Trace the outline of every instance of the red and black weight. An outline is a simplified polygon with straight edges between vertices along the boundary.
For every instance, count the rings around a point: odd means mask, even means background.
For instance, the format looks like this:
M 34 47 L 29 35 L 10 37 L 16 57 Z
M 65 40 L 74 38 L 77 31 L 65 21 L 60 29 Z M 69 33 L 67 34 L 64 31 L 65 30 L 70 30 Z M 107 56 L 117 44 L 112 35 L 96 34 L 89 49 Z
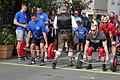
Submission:
M 54 49 L 55 51 L 57 48 L 56 44 L 55 43 L 51 43 L 48 48 L 48 58 L 53 59 L 54 59 L 55 55 Z
M 115 72 L 117 69 L 117 65 L 118 61 L 117 60 L 117 56 L 115 56 L 113 60 L 110 61 L 110 67 L 111 71 Z
M 26 44 L 26 41 L 21 41 L 19 45 L 17 47 L 18 52 L 20 56 L 21 57 L 25 57 L 27 55 L 27 51 L 22 48 L 25 48 Z

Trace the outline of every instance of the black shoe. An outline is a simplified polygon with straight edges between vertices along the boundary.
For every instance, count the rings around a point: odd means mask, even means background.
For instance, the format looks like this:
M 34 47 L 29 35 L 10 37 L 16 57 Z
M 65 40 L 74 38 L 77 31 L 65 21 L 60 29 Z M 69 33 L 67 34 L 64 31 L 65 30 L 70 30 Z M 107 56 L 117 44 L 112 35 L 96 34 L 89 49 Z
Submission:
M 53 69 L 57 69 L 56 68 L 57 61 L 55 61 L 57 60 L 53 61 L 52 66 Z
M 68 67 L 72 67 L 73 65 L 72 61 L 71 63 L 70 61 L 68 64 Z
M 44 66 L 45 65 L 44 61 L 44 58 L 42 58 L 40 62 L 40 66 Z
M 27 64 L 30 65 L 36 64 L 36 62 L 34 56 L 33 58 L 32 56 L 31 61 L 31 62 Z
M 46 63 L 42 62 L 41 61 L 40 66 L 44 66 L 45 64 Z
M 102 71 L 107 71 L 106 66 L 104 63 L 102 66 Z
M 86 69 L 92 69 L 92 64 L 89 64 Z

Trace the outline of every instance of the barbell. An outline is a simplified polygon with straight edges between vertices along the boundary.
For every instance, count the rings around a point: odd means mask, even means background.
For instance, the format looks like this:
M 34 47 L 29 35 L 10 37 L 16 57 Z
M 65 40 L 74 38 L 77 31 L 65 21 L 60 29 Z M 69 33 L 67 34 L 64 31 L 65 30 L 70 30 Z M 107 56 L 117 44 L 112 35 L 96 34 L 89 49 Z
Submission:
M 27 55 L 27 51 L 31 51 L 30 50 L 29 48 L 26 48 L 26 41 L 23 41 L 19 42 L 19 43 L 17 47 L 17 50 L 21 58 L 22 57 L 23 57 Z M 52 59 L 55 57 L 55 54 L 57 47 L 55 43 L 51 43 L 48 47 L 48 49 L 43 50 L 46 51 L 48 55 L 49 58 Z M 40 52 L 40 50 L 33 50 L 36 51 Z
M 49 58 L 52 59 L 55 57 L 55 53 L 57 49 L 57 47 L 56 43 L 51 43 L 48 47 L 48 49 L 43 50 L 46 52 L 47 52 Z M 18 53 L 22 56 L 20 57 L 25 56 L 27 55 L 27 51 L 30 51 L 30 49 L 25 47 L 26 46 L 26 42 L 25 41 L 21 41 L 20 44 L 19 46 L 18 44 Z M 35 50 L 33 51 L 41 52 L 41 50 Z M 75 51 L 68 51 L 71 52 L 77 52 Z M 68 52 L 66 51 L 61 51 L 64 52 Z

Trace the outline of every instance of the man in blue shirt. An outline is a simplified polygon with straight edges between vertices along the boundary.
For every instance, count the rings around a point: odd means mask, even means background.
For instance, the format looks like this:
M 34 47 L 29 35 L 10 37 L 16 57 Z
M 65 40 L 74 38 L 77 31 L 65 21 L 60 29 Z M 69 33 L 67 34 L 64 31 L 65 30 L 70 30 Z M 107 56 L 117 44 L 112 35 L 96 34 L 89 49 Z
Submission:
M 26 13 L 25 13 L 27 9 L 27 5 L 24 3 L 22 3 L 22 6 L 20 7 L 22 7 L 20 11 L 15 14 L 14 22 L 13 23 L 17 26 L 16 29 L 16 34 L 18 42 L 17 46 L 18 60 L 23 60 L 21 59 L 26 57 L 24 56 L 19 55 L 22 53 L 19 53 L 19 49 L 18 48 L 21 43 L 21 42 L 25 40 L 26 42 L 27 38 L 27 31 L 26 33 L 27 27 L 27 17 Z
M 38 5 L 37 4 L 36 8 L 38 19 L 43 21 L 45 25 L 45 27 L 47 30 L 48 42 L 49 40 L 49 36 L 48 31 L 49 33 L 48 23 L 49 19 L 47 14 L 43 11 L 42 6 Z M 45 53 L 45 61 L 48 61 L 47 57 L 47 53 Z M 39 52 L 37 52 L 37 56 L 39 56 L 39 53 L 38 55 Z
M 45 24 L 46 28 L 48 28 L 48 23 L 49 19 L 47 14 L 44 12 L 43 11 L 42 7 L 38 5 L 36 8 L 38 19 L 43 21 Z
M 39 20 L 36 13 L 32 13 L 31 16 L 31 21 L 29 21 L 27 31 L 28 29 L 28 36 L 30 39 L 31 33 L 33 33 L 33 37 L 31 47 L 30 45 L 31 54 L 32 58 L 30 64 L 35 64 L 36 63 L 35 60 L 35 55 L 36 57 L 35 52 L 36 51 L 34 51 L 37 44 L 41 45 L 40 46 L 40 53 L 41 61 L 41 65 L 44 64 L 44 42 L 45 44 L 46 49 L 48 47 L 47 34 L 46 36 L 47 29 L 46 31 L 45 25 L 43 21 Z

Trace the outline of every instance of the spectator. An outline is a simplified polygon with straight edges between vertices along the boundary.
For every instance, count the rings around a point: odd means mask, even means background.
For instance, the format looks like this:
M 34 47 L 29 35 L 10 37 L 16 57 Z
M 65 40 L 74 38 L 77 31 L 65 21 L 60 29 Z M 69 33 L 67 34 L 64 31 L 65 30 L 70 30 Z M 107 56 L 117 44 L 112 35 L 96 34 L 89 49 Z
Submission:
M 84 24 L 83 26 L 89 31 L 90 27 L 90 21 L 88 17 L 87 18 L 85 10 L 82 10 L 81 12 L 81 16 L 80 17 L 82 20 Z
M 18 59 L 19 61 L 27 59 L 26 58 L 26 56 L 21 56 L 20 54 L 22 53 L 19 53 L 19 49 L 18 48 L 21 43 L 21 42 L 25 40 L 27 43 L 28 44 L 27 31 L 27 16 L 25 12 L 26 12 L 27 8 L 27 4 L 26 3 L 22 3 L 21 8 L 21 10 L 15 14 L 14 22 L 13 23 L 17 26 L 16 29 L 16 36 L 18 41 L 17 46 Z M 28 46 L 29 45 L 27 45 L 27 46 Z
M 87 30 L 83 25 L 83 21 L 77 21 L 78 28 L 76 30 L 76 34 L 79 40 L 78 41 L 77 47 L 77 51 L 79 51 L 83 52 L 83 48 L 84 44 L 83 46 L 85 40 L 84 40 L 86 35 L 88 31 Z

